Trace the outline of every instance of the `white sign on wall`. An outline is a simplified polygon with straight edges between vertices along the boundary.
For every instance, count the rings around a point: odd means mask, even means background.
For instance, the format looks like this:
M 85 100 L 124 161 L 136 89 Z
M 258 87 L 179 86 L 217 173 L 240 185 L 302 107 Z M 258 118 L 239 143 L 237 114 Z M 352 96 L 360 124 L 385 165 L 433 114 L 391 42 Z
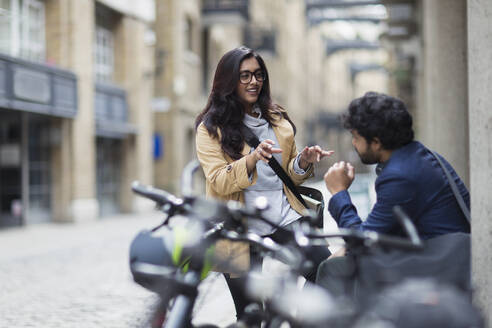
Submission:
M 155 97 L 157 98 L 153 98 L 151 104 L 152 110 L 155 112 L 168 112 L 171 106 L 171 101 L 166 97 Z
M 19 144 L 4 144 L 0 146 L 0 167 L 17 167 L 21 165 L 21 148 Z

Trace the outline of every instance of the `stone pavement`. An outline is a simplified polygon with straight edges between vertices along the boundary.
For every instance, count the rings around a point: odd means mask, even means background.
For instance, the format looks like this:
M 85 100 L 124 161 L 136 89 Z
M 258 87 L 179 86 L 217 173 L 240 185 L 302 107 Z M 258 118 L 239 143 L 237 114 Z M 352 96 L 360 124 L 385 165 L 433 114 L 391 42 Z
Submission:
M 148 319 L 157 300 L 156 296 L 133 282 L 128 265 L 128 248 L 133 237 L 140 229 L 152 227 L 160 221 L 160 214 L 156 212 L 143 215 L 122 215 L 99 221 L 76 224 L 43 224 L 5 230 L 0 230 L 0 327 L 41 327 L 45 328 L 96 327 L 148 327 Z M 224 327 L 234 321 L 234 307 L 221 276 L 212 275 L 202 286 L 202 292 L 196 308 L 196 321 L 201 322 L 211 322 Z

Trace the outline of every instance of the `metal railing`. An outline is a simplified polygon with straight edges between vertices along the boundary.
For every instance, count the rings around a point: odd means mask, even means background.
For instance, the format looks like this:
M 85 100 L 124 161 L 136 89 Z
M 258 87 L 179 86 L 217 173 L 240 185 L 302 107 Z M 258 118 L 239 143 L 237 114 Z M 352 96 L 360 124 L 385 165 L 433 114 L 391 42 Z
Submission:
M 0 107 L 55 116 L 72 118 L 76 116 L 77 112 L 77 80 L 76 76 L 73 72 L 55 67 L 51 65 L 36 63 L 22 59 L 2 54 L 0 54 Z
M 248 19 L 249 15 L 249 0 L 202 0 L 202 12 L 204 15 L 211 14 L 219 14 L 238 13 L 246 19 Z

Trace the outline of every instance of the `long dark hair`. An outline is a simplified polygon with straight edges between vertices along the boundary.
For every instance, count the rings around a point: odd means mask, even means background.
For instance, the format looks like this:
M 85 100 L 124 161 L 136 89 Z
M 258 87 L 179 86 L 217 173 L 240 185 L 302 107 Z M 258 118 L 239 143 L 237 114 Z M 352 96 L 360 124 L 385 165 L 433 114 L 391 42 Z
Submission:
M 242 157 L 241 152 L 244 146 L 245 139 L 241 132 L 241 128 L 245 113 L 245 109 L 236 92 L 237 86 L 239 82 L 239 72 L 242 61 L 249 58 L 254 57 L 258 62 L 265 75 L 265 78 L 258 98 L 257 105 L 260 109 L 264 119 L 274 126 L 274 115 L 282 115 L 292 124 L 295 133 L 295 126 L 283 108 L 277 104 L 273 104 L 271 99 L 268 72 L 265 64 L 260 55 L 251 49 L 241 46 L 226 53 L 220 60 L 217 66 L 213 82 L 212 90 L 208 99 L 207 105 L 197 117 L 195 123 L 195 130 L 203 122 L 209 134 L 219 139 L 218 128 L 221 133 L 220 143 L 223 151 L 233 159 L 238 159 Z

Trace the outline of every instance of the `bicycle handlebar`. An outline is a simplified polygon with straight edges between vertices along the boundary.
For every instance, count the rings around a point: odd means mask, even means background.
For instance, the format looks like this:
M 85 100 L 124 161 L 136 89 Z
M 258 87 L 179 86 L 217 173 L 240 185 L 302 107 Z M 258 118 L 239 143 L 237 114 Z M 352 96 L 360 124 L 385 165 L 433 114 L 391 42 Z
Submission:
M 236 226 L 243 225 L 243 218 L 246 217 L 263 221 L 278 229 L 283 229 L 262 215 L 262 210 L 264 206 L 260 204 L 254 208 L 244 206 L 238 202 L 230 201 L 225 204 L 217 201 L 200 198 L 200 202 L 193 202 L 199 197 L 186 196 L 190 202 L 188 209 L 185 207 L 186 203 L 182 199 L 175 196 L 162 190 L 147 186 L 134 182 L 131 189 L 137 193 L 154 201 L 160 205 L 170 204 L 173 207 L 179 209 L 184 213 L 199 215 L 205 213 L 204 208 L 209 207 L 215 209 L 214 213 L 221 215 L 225 223 L 232 221 Z M 342 237 L 346 239 L 359 240 L 363 241 L 367 246 L 379 244 L 385 246 L 393 247 L 408 250 L 421 250 L 424 246 L 412 222 L 399 206 L 393 209 L 395 215 L 403 227 L 409 238 L 405 239 L 400 237 L 395 237 L 371 231 L 362 231 L 351 229 L 345 229 L 341 228 L 338 233 L 322 234 L 312 233 L 313 229 L 303 236 L 309 239 L 322 239 L 338 237 Z M 277 252 L 278 248 L 272 248 L 268 245 L 259 241 L 255 238 L 249 239 L 246 234 L 243 235 L 223 234 L 224 238 L 246 241 L 257 244 L 267 250 Z M 182 176 L 192 176 L 193 172 L 197 169 L 196 163 L 193 162 L 186 167 L 186 173 Z M 193 211 L 194 203 L 201 208 Z M 306 246 L 310 243 L 305 244 L 297 246 Z
M 149 199 L 154 201 L 160 206 L 168 204 L 175 206 L 180 206 L 183 204 L 183 200 L 163 190 L 155 188 L 151 186 L 141 184 L 137 181 L 132 183 L 132 190 L 136 193 Z
M 327 234 L 316 234 L 310 233 L 306 234 L 306 237 L 312 239 L 320 239 L 340 237 L 347 239 L 354 239 L 364 241 L 366 244 L 366 246 L 377 244 L 411 251 L 414 250 L 422 250 L 424 246 L 419 237 L 419 242 L 415 242 L 414 240 L 401 238 L 402 237 L 395 237 L 383 234 L 373 231 L 364 231 L 349 229 L 340 228 L 339 232 Z

